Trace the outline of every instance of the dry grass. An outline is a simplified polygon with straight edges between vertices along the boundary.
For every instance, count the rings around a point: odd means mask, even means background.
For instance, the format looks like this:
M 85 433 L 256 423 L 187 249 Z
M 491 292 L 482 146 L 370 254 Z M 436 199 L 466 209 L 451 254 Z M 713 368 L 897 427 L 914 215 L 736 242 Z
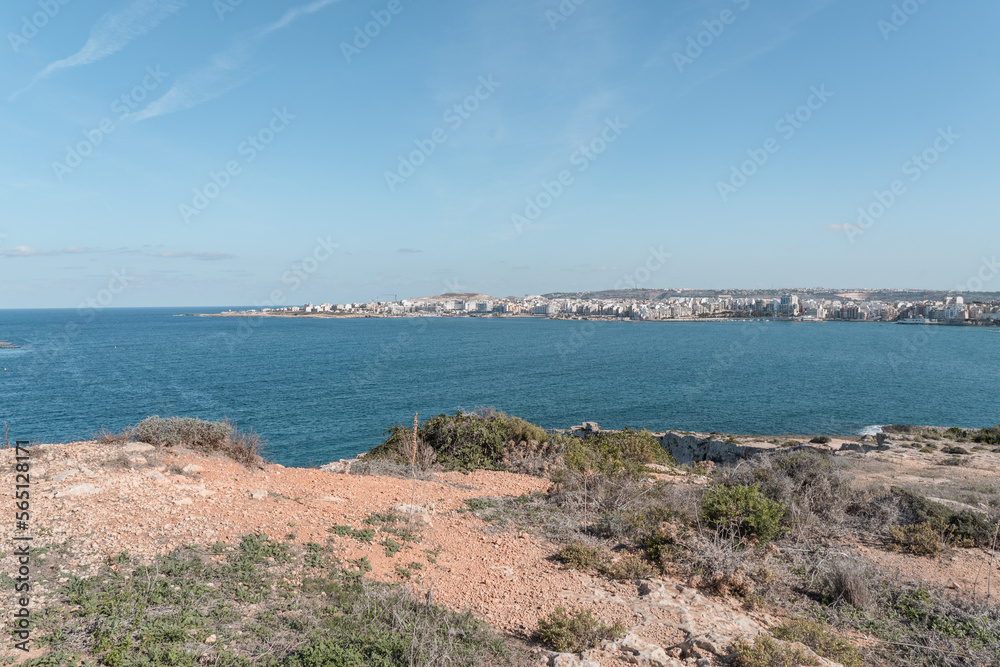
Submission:
M 166 448 L 182 446 L 200 452 L 210 454 L 220 453 L 249 468 L 260 468 L 265 462 L 263 455 L 265 445 L 259 435 L 252 431 L 240 431 L 235 424 L 228 421 L 212 422 L 191 418 L 162 418 L 155 416 L 144 419 L 136 425 L 119 432 L 112 432 L 103 428 L 95 436 L 95 440 L 104 444 L 114 445 L 134 441 L 146 443 L 159 448 Z

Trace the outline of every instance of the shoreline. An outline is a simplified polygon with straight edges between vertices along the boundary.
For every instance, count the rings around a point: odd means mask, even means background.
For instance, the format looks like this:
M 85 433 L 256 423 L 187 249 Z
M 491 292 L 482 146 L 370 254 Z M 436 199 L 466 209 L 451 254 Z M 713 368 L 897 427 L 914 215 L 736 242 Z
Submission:
M 967 320 L 961 321 L 938 321 L 916 322 L 869 320 L 824 320 L 789 318 L 691 318 L 645 319 L 582 317 L 554 317 L 535 315 L 456 315 L 422 314 L 391 315 L 351 313 L 340 314 L 326 313 L 269 313 L 223 312 L 221 313 L 185 313 L 176 315 L 180 317 L 266 319 L 414 319 L 472 319 L 545 320 L 575 322 L 665 323 L 742 322 L 820 324 L 827 323 L 882 325 L 975 327 L 998 328 L 997 324 L 992 321 Z

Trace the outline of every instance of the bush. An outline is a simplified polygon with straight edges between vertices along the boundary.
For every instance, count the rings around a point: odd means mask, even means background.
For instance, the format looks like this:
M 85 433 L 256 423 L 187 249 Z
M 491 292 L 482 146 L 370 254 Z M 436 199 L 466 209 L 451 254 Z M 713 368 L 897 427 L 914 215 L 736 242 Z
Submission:
M 931 523 L 924 523 L 915 525 L 897 526 L 890 527 L 890 546 L 898 550 L 904 551 L 919 556 L 935 556 L 941 551 L 942 547 L 940 536 Z
M 867 608 L 871 602 L 871 591 L 866 563 L 858 559 L 843 559 L 834 562 L 829 568 L 824 579 L 830 598 L 837 602 L 842 601 L 859 608 Z
M 568 442 L 565 454 L 565 464 L 570 470 L 581 473 L 597 471 L 611 475 L 627 472 L 635 473 L 642 470 L 645 464 L 676 466 L 676 462 L 649 431 L 636 431 L 625 429 L 617 432 L 602 432 L 582 439 L 574 438 Z
M 565 436 L 551 436 L 543 429 L 524 420 L 491 410 L 477 414 L 439 415 L 418 426 L 417 451 L 413 451 L 413 429 L 398 425 L 387 431 L 386 441 L 366 454 L 365 460 L 385 460 L 401 465 L 410 465 L 414 460 L 421 469 L 435 465 L 446 470 L 505 469 L 505 459 L 512 459 L 512 449 L 517 450 L 517 443 L 532 444 L 540 448 L 552 465 L 563 454 Z
M 752 458 L 720 473 L 719 478 L 722 483 L 728 485 L 746 485 L 757 484 L 765 496 L 783 504 L 788 510 L 783 520 L 784 524 L 805 532 L 817 529 L 824 531 L 843 522 L 845 518 L 845 510 L 852 496 L 849 478 L 835 467 L 835 459 L 831 454 L 808 451 L 780 452 Z
M 806 620 L 794 620 L 772 629 L 772 633 L 776 638 L 787 641 L 803 643 L 821 657 L 840 663 L 846 667 L 859 667 L 862 663 L 861 655 L 851 643 L 831 632 L 827 626 Z
M 964 448 L 957 446 L 946 446 L 941 449 L 942 453 L 954 455 L 968 455 L 971 453 Z
M 755 538 L 761 542 L 767 542 L 784 532 L 780 522 L 786 510 L 785 504 L 768 498 L 762 494 L 757 484 L 752 485 L 717 486 L 709 490 L 705 497 L 702 507 L 701 516 L 710 528 L 714 528 L 735 539 L 740 540 Z
M 816 436 L 810 440 L 810 443 L 815 444 L 827 444 L 832 440 L 827 436 Z
M 986 547 L 990 545 L 994 534 L 993 527 L 982 514 L 968 510 L 957 512 L 940 503 L 935 502 L 913 492 L 894 487 L 889 492 L 900 504 L 902 517 L 901 524 L 906 525 L 927 524 L 945 539 L 963 547 Z
M 558 552 L 558 557 L 563 564 L 568 568 L 581 570 L 585 571 L 595 569 L 602 562 L 602 553 L 600 549 L 580 542 L 576 542 L 566 546 Z
M 767 636 L 762 635 L 754 640 L 752 644 L 742 640 L 737 641 L 735 645 L 735 657 L 733 664 L 737 667 L 795 667 L 820 665 L 819 661 L 815 657 L 798 647 L 785 645 Z
M 559 606 L 546 618 L 539 619 L 536 639 L 553 650 L 560 652 L 579 653 L 599 646 L 602 640 L 615 640 L 625 635 L 626 627 L 619 620 L 610 626 L 594 618 L 591 610 L 581 610 L 570 616 L 563 607 Z
M 652 565 L 645 559 L 638 555 L 631 553 L 625 553 L 616 561 L 607 560 L 598 566 L 600 573 L 612 579 L 620 581 L 638 580 L 651 577 L 654 573 Z
M 239 431 L 236 426 L 228 421 L 218 422 L 211 422 L 193 418 L 163 418 L 152 416 L 143 420 L 137 425 L 126 430 L 120 437 L 124 439 L 132 439 L 159 447 L 170 447 L 181 446 L 207 453 L 221 453 L 248 467 L 258 467 L 263 463 L 262 452 L 264 446 L 258 435 L 250 431 Z
M 972 441 L 980 444 L 993 445 L 1000 445 L 1000 425 L 992 427 L 979 430 L 972 434 L 971 439 Z

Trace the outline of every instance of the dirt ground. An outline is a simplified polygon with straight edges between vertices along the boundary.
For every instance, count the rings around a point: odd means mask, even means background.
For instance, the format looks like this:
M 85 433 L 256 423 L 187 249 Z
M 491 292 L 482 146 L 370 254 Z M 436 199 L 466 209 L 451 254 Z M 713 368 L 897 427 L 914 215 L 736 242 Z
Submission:
M 186 544 L 207 547 L 217 542 L 234 543 L 247 533 L 264 533 L 274 539 L 331 544 L 343 562 L 366 556 L 377 579 L 399 582 L 398 565 L 420 562 L 420 576 L 409 582 L 415 593 L 457 610 L 470 610 L 502 634 L 527 640 L 541 618 L 558 606 L 593 608 L 600 619 L 623 621 L 639 639 L 664 648 L 677 644 L 695 634 L 729 636 L 758 634 L 775 620 L 761 613 L 744 611 L 738 601 L 705 596 L 668 577 L 658 578 L 659 593 L 641 595 L 635 584 L 615 582 L 563 568 L 552 556 L 558 548 L 536 533 L 491 531 L 465 507 L 465 500 L 486 496 L 513 497 L 546 491 L 548 480 L 503 472 L 437 473 L 431 481 L 361 476 L 272 465 L 253 471 L 227 459 L 181 449 L 163 450 L 136 443 L 113 445 L 89 442 L 31 447 L 32 531 L 35 548 L 65 548 L 61 572 L 54 572 L 34 603 L 44 606 L 56 583 L 70 575 L 90 574 L 122 551 L 149 558 Z M 978 454 L 963 468 L 940 465 L 945 456 L 895 449 L 888 451 L 854 455 L 860 484 L 914 485 L 930 496 L 990 502 L 997 490 L 998 454 Z M 1000 596 L 1000 557 L 981 549 L 951 550 L 933 559 L 888 552 L 875 545 L 852 545 L 866 558 L 901 577 L 938 583 L 963 594 Z M 370 514 L 389 512 L 402 503 L 427 509 L 412 520 L 422 529 L 422 540 L 389 557 L 379 543 L 370 544 L 330 532 L 335 525 L 363 529 Z M 13 450 L 1 450 L 0 466 L 13 471 Z M 625 664 L 620 656 L 606 655 L 600 664 Z M 12 575 L 15 562 L 5 557 L 3 570 Z

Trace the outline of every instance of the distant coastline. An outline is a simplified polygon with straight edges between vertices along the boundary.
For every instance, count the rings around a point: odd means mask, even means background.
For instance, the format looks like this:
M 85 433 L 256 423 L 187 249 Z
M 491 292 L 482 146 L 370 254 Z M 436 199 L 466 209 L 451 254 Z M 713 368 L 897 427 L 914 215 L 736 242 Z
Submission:
M 367 319 L 412 319 L 416 318 L 455 319 L 551 320 L 573 322 L 687 323 L 740 322 L 832 323 L 870 324 L 899 324 L 917 326 L 998 327 L 997 322 L 992 320 L 964 320 L 944 321 L 930 320 L 919 322 L 872 320 L 853 320 L 813 319 L 798 317 L 686 317 L 663 319 L 632 319 L 627 317 L 601 316 L 562 316 L 519 314 L 474 313 L 462 314 L 416 313 L 393 314 L 371 313 L 315 313 L 276 311 L 265 312 L 257 311 L 227 311 L 219 313 L 187 313 L 178 315 L 184 317 L 274 319 L 319 319 L 342 320 Z

